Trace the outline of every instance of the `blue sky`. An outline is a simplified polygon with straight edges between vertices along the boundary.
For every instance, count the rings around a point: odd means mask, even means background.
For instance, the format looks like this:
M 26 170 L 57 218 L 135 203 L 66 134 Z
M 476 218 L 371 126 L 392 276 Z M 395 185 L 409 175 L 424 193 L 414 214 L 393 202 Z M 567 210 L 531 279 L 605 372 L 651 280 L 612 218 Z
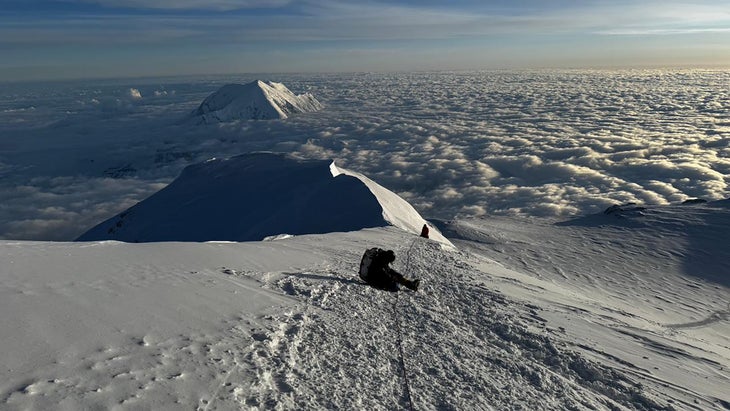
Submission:
M 73 78 L 267 72 L 310 72 L 447 70 L 488 69 L 701 66 L 730 67 L 730 6 L 727 1 L 638 1 L 560 0 L 424 1 L 245 0 L 0 0 L 0 81 Z

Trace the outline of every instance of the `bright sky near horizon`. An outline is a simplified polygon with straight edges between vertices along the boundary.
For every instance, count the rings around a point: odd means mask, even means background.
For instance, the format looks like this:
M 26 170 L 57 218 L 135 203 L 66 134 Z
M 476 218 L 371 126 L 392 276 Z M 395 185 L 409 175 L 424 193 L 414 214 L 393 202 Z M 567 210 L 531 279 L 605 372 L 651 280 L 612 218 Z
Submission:
M 730 67 L 730 2 L 726 0 L 663 1 L 593 0 L 457 0 L 446 2 L 429 0 L 89 0 L 0 0 L 0 81 L 77 78 L 239 73 L 448 70 L 532 68 L 601 68 L 683 66 Z

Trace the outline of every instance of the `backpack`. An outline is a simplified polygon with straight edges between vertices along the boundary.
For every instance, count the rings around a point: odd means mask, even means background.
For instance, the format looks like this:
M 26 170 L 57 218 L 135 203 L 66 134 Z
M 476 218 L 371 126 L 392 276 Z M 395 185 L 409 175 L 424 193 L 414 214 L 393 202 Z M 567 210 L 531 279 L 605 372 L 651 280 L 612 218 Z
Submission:
M 380 248 L 372 248 L 367 250 L 366 250 L 362 258 L 359 271 L 359 275 L 362 280 L 368 282 L 368 271 L 373 261 L 387 252 Z

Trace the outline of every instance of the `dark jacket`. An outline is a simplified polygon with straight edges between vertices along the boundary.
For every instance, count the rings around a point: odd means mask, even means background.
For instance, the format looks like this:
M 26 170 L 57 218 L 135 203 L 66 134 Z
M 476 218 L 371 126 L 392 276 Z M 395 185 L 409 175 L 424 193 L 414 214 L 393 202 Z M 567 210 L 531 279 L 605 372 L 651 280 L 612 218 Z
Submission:
M 403 282 L 403 276 L 388 265 L 395 260 L 395 256 L 393 251 L 388 251 L 378 248 L 371 248 L 365 252 L 361 261 L 360 272 L 360 277 L 369 284 L 377 288 L 389 290 L 397 290 L 397 284 Z

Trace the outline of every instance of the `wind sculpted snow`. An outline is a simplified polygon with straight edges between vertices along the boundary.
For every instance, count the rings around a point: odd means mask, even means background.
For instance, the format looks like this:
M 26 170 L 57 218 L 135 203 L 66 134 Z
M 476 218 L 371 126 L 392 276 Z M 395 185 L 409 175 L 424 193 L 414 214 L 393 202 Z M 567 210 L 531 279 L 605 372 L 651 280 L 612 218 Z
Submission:
M 94 243 L 0 243 L 2 259 L 13 262 L 13 271 L 1 270 L 0 307 L 3 329 L 18 329 L 18 333 L 1 333 L 0 406 L 11 409 L 106 408 L 231 410 L 238 409 L 410 409 L 429 410 L 452 409 L 630 409 L 645 410 L 666 409 L 671 398 L 694 399 L 706 405 L 712 400 L 703 392 L 668 387 L 669 398 L 645 381 L 651 373 L 636 373 L 583 355 L 566 333 L 546 319 L 539 303 L 513 299 L 499 290 L 504 269 L 469 253 L 449 251 L 437 244 L 392 227 L 346 233 L 306 236 L 261 243 L 156 244 Z M 362 250 L 372 244 L 396 250 L 396 268 L 423 281 L 420 292 L 387 293 L 359 283 L 356 272 Z M 103 301 L 102 310 L 91 309 Z
M 574 344 L 591 357 L 608 360 L 658 387 L 662 397 L 674 399 L 679 409 L 723 409 L 729 402 L 730 321 L 729 291 L 730 251 L 726 241 L 730 220 L 728 200 L 715 202 L 657 207 L 640 207 L 633 205 L 613 208 L 611 213 L 602 213 L 558 223 L 548 220 L 501 217 L 463 220 L 442 225 L 442 230 L 459 247 L 498 262 L 513 271 L 498 274 L 494 277 L 502 291 L 511 296 L 526 295 L 544 309 L 541 316 L 555 326 L 562 327 Z M 662 385 L 680 387 L 694 393 L 704 392 L 708 401 L 664 391 Z

